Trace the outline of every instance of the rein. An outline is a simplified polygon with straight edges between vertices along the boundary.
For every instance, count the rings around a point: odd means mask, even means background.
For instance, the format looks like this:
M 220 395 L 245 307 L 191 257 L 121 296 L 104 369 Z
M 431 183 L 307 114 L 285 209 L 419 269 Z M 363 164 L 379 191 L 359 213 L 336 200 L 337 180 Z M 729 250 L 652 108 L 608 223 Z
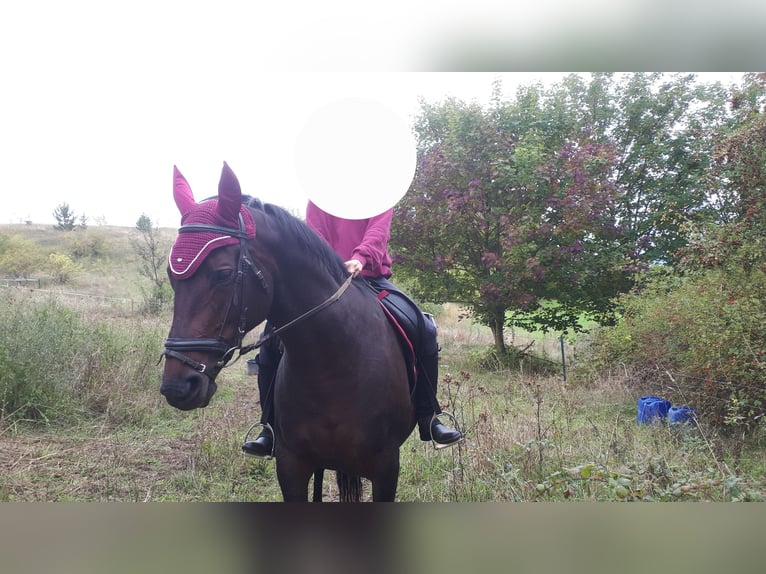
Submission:
M 220 335 L 216 338 L 166 338 L 165 347 L 157 364 L 166 356 L 174 358 L 198 372 L 206 375 L 213 381 L 221 370 L 230 364 L 235 352 L 239 351 L 234 363 L 243 355 L 257 349 L 269 340 L 293 326 L 321 311 L 339 300 L 351 283 L 354 276 L 350 275 L 328 299 L 294 319 L 267 334 L 263 334 L 257 342 L 243 347 L 242 341 L 246 333 L 246 325 L 247 307 L 243 306 L 238 325 L 236 343 L 232 346 Z M 258 266 L 247 257 L 246 242 L 248 238 L 241 215 L 239 219 L 239 229 L 207 224 L 189 224 L 181 226 L 178 233 L 207 232 L 222 233 L 240 239 L 240 254 L 235 288 L 224 319 L 225 324 L 232 306 L 236 306 L 240 298 L 244 301 L 244 289 L 245 267 L 249 268 L 258 279 L 265 292 L 269 290 L 263 273 Z M 220 353 L 220 359 L 214 364 L 212 373 L 208 372 L 207 365 L 189 357 L 183 352 L 196 352 Z
M 323 302 L 282 326 L 273 330 L 268 334 L 264 333 L 256 343 L 240 348 L 240 356 L 258 348 L 274 337 L 285 331 L 296 324 L 314 315 L 339 300 L 342 295 L 350 285 L 353 279 L 353 274 L 349 276 L 333 295 Z

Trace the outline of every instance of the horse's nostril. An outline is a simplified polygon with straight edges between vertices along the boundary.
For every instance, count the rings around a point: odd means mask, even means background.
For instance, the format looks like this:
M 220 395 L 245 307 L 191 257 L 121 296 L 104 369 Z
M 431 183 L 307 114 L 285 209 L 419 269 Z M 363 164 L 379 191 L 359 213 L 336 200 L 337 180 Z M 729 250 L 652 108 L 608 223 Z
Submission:
M 199 373 L 195 372 L 190 374 L 185 378 L 185 382 L 188 388 L 188 392 L 195 392 L 203 382 L 203 375 Z
M 203 377 L 198 373 L 192 373 L 182 378 L 166 382 L 161 385 L 160 391 L 169 401 L 174 402 L 187 400 L 198 391 L 200 385 Z
M 188 394 L 188 385 L 176 382 L 177 383 L 166 383 L 161 385 L 160 391 L 163 396 L 165 396 L 170 404 L 174 404 L 179 401 L 183 400 Z

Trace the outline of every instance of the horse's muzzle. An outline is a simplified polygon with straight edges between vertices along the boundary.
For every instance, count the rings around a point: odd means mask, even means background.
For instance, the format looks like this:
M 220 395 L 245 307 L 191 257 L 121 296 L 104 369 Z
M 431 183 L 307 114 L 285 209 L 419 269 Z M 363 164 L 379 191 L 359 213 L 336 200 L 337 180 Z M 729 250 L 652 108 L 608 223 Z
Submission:
M 176 379 L 163 382 L 160 388 L 160 393 L 164 396 L 169 404 L 177 409 L 186 411 L 206 407 L 217 390 L 217 384 L 211 379 L 205 375 L 200 373 L 193 372 L 182 379 Z

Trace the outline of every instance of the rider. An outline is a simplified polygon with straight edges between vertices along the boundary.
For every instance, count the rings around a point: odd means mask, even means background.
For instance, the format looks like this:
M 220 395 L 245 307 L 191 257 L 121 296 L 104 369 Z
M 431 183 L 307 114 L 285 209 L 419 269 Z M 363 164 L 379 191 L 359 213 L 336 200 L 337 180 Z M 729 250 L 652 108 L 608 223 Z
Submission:
M 355 276 L 361 275 L 369 282 L 381 289 L 399 291 L 389 280 L 391 276 L 391 259 L 388 249 L 393 208 L 369 219 L 351 220 L 330 215 L 309 200 L 306 211 L 306 223 L 326 241 L 345 262 L 348 272 Z M 455 445 L 463 439 L 462 433 L 458 430 L 448 428 L 435 417 L 442 413 L 436 398 L 438 372 L 438 350 L 436 325 L 426 318 L 423 336 L 425 342 L 420 356 L 415 395 L 415 405 L 420 438 L 424 441 L 433 440 L 440 447 Z M 258 365 L 258 384 L 262 409 L 261 424 L 273 424 L 273 384 L 281 355 L 278 342 L 273 338 L 261 347 L 256 361 Z M 269 426 L 264 426 L 256 440 L 245 442 L 242 447 L 243 453 L 267 459 L 272 454 L 274 438 Z

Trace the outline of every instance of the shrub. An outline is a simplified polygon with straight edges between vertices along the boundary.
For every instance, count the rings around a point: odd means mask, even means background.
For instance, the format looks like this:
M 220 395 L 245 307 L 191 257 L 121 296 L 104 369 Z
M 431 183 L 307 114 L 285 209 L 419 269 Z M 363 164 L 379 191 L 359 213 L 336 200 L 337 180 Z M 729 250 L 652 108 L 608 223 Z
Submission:
M 149 290 L 141 285 L 141 289 L 143 300 L 143 312 L 148 315 L 158 315 L 169 307 L 173 300 L 173 292 L 167 280 L 164 284 L 153 284 Z
M 22 301 L 22 294 L 4 291 L 0 296 L 0 417 L 6 421 L 55 422 L 68 423 L 79 417 L 108 414 L 110 410 L 123 411 L 125 406 L 139 403 L 136 393 L 158 379 L 157 354 L 163 335 L 157 327 L 138 325 L 118 327 L 103 323 L 90 323 L 77 313 L 51 300 L 43 302 Z M 129 416 L 123 412 L 118 418 L 124 420 Z M 137 411 L 132 417 L 142 417 Z
M 78 267 L 67 254 L 56 253 L 51 253 L 48 257 L 48 261 L 47 268 L 54 281 L 60 284 L 68 283 L 78 271 Z
M 4 236 L 0 244 L 0 272 L 15 278 L 26 278 L 41 270 L 45 265 L 45 257 L 36 243 L 27 239 L 14 235 Z
M 142 287 L 144 302 L 144 309 L 146 313 L 155 315 L 161 312 L 172 300 L 172 293 L 166 273 L 167 257 L 170 247 L 157 226 L 153 224 L 150 218 L 144 214 L 138 220 L 135 227 L 136 234 L 131 239 L 131 245 L 138 260 L 140 274 L 151 281 L 151 287 L 148 291 Z
M 696 409 L 700 417 L 715 426 L 750 433 L 766 412 L 766 280 L 763 269 L 753 269 L 748 274 L 716 268 L 683 277 L 655 274 L 645 286 L 621 299 L 622 320 L 616 327 L 596 330 L 589 358 L 601 367 L 620 362 L 638 368 L 640 393 L 661 392 L 675 404 L 688 404 Z
M 472 362 L 477 368 L 488 371 L 512 370 L 527 374 L 554 375 L 560 372 L 560 365 L 545 357 L 541 357 L 525 350 L 510 345 L 502 356 L 494 348 L 480 351 L 472 354 Z
M 83 229 L 67 236 L 67 244 L 70 256 L 74 259 L 94 259 L 104 257 L 107 252 L 107 243 L 105 234 L 98 230 L 85 230 Z

